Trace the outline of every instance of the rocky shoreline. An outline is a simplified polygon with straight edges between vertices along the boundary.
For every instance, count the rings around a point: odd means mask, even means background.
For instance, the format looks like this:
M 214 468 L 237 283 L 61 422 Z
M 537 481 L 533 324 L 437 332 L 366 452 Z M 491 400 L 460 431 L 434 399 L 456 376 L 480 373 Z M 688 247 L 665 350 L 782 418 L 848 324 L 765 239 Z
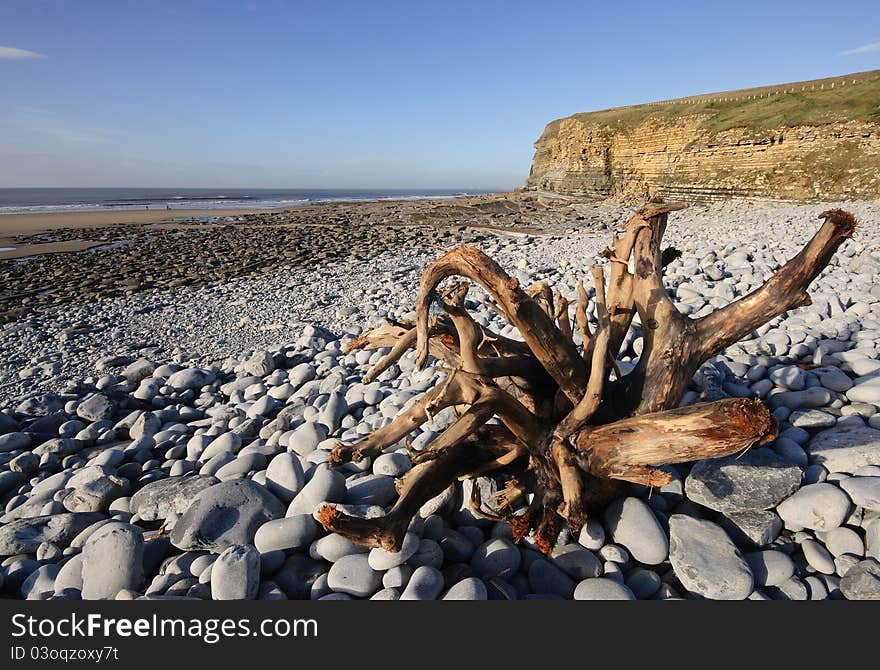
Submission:
M 0 549 L 3 595 L 14 598 L 509 599 L 773 599 L 880 598 L 880 246 L 880 203 L 847 203 L 862 225 L 811 287 L 813 304 L 775 320 L 701 368 L 684 402 L 694 402 L 702 391 L 763 398 L 781 423 L 775 443 L 728 458 L 670 467 L 672 483 L 655 492 L 634 485 L 575 536 L 564 531 L 550 557 L 510 540 L 509 527 L 474 517 L 467 504 L 470 481 L 457 484 L 423 508 L 399 554 L 366 549 L 323 531 L 312 515 L 326 501 L 366 516 L 382 514 L 397 499 L 394 481 L 411 467 L 406 447 L 331 472 L 325 462 L 334 442 L 354 440 L 383 425 L 443 374 L 435 365 L 417 372 L 410 354 L 369 385 L 360 379 L 384 351 L 345 353 L 346 344 L 365 327 L 410 313 L 422 268 L 445 249 L 463 242 L 475 243 L 523 281 L 545 280 L 568 297 L 630 207 L 521 194 L 511 198 L 483 196 L 470 202 L 352 203 L 245 217 L 242 221 L 101 229 L 107 243 L 97 250 L 0 263 L 0 283 L 14 291 L 39 290 L 20 312 L 6 293 L 0 332 Z M 682 312 L 698 317 L 752 290 L 810 237 L 825 206 L 717 202 L 671 215 L 667 239 L 684 253 L 667 268 L 667 284 Z M 443 412 L 411 436 L 413 449 L 425 448 L 451 418 Z M 631 330 L 618 364 L 624 375 L 640 352 L 641 331 Z M 478 320 L 516 338 L 483 304 L 476 288 L 470 296 Z

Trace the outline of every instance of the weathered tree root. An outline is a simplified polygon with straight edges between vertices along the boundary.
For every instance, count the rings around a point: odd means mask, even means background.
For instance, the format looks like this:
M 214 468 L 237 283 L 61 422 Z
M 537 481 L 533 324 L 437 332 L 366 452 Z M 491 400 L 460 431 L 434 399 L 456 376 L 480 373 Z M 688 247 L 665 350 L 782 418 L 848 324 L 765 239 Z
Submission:
M 585 524 L 589 512 L 613 496 L 616 482 L 633 482 L 652 487 L 666 485 L 670 478 L 663 465 L 728 455 L 774 439 L 777 422 L 758 399 L 727 398 L 678 408 L 691 378 L 705 361 L 781 313 L 810 303 L 806 289 L 856 227 L 854 216 L 840 209 L 822 213 L 823 224 L 804 249 L 757 290 L 698 320 L 679 313 L 662 282 L 663 269 L 679 252 L 660 246 L 669 213 L 686 206 L 654 200 L 639 209 L 603 254 L 609 271 L 595 264 L 591 271 L 595 291 L 596 325 L 592 330 L 587 315 L 588 293 L 580 282 L 574 318 L 582 339 L 580 348 L 574 341 L 568 301 L 541 282 L 524 289 L 489 257 L 470 245 L 453 249 L 426 269 L 420 284 L 415 323 L 394 323 L 363 333 L 349 348 L 391 348 L 364 379 L 371 382 L 414 346 L 418 368 L 432 355 L 446 367 L 446 377 L 390 423 L 355 444 L 336 446 L 328 459 L 332 466 L 375 456 L 400 444 L 411 432 L 445 407 L 455 407 L 459 418 L 422 451 L 413 453 L 414 468 L 398 481 L 399 500 L 385 517 L 366 519 L 350 516 L 328 505 L 319 511 L 318 520 L 327 528 L 366 546 L 398 551 L 409 524 L 423 504 L 445 490 L 457 477 L 500 476 L 505 486 L 488 501 L 481 500 L 477 485 L 470 503 L 476 513 L 509 523 L 517 540 L 530 534 L 540 550 L 550 552 L 564 523 L 576 532 Z M 456 275 L 477 283 L 490 295 L 489 306 L 519 330 L 524 342 L 505 338 L 474 322 L 463 304 L 470 284 L 462 281 L 439 293 L 441 281 Z M 645 343 L 636 368 L 622 378 L 614 363 L 635 315 L 639 315 Z M 439 302 L 443 309 L 438 315 L 430 308 Z

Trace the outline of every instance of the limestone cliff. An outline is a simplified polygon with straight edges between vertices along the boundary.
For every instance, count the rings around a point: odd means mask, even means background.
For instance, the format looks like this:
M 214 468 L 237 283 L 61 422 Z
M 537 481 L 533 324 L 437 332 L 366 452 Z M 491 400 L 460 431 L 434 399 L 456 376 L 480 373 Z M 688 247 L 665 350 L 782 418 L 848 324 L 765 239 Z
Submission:
M 759 198 L 810 199 L 880 199 L 880 70 L 843 77 L 696 97 L 571 116 L 548 124 L 535 146 L 536 151 L 526 189 L 597 197 L 659 194 L 673 199 L 710 200 L 733 196 Z

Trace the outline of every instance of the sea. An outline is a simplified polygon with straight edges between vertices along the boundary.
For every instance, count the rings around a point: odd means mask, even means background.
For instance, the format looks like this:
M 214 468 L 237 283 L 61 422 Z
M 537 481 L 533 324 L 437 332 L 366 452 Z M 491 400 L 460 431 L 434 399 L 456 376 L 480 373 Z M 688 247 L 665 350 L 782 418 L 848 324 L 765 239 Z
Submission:
M 91 211 L 137 210 L 235 209 L 280 209 L 320 202 L 399 199 L 440 198 L 491 193 L 490 190 L 432 189 L 341 190 L 267 189 L 214 189 L 104 188 L 0 188 L 0 215 L 12 214 Z

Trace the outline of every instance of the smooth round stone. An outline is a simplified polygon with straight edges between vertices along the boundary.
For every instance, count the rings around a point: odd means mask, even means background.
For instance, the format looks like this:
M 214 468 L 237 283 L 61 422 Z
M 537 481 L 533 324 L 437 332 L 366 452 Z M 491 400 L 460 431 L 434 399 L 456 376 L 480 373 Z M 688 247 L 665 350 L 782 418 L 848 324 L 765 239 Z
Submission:
M 751 570 L 723 529 L 714 523 L 675 513 L 670 518 L 670 545 L 669 558 L 677 577 L 688 590 L 710 599 L 727 600 L 743 600 L 753 591 L 754 580 Z
M 368 553 L 370 549 L 361 545 L 357 544 L 343 536 L 331 533 L 313 542 L 309 551 L 311 557 L 317 560 L 323 559 L 332 563 L 347 555 L 362 553 Z
M 474 577 L 470 577 L 458 582 L 451 587 L 442 598 L 442 600 L 487 600 L 488 596 L 486 587 L 483 581 Z
M 436 568 L 429 566 L 419 566 L 412 574 L 403 592 L 400 597 L 400 600 L 435 600 L 444 587 L 444 581 L 442 573 Z
M 444 554 L 444 558 L 447 563 L 460 563 L 469 561 L 472 556 L 476 546 L 484 541 L 482 532 L 479 533 L 479 537 L 476 543 L 472 542 L 466 535 L 458 531 L 451 529 L 445 529 L 439 541 L 439 544 Z
M 864 555 L 865 551 L 865 545 L 859 534 L 847 527 L 843 526 L 831 530 L 825 534 L 823 540 L 826 547 L 833 557 L 837 557 L 843 554 L 849 554 L 860 557 Z
M 796 366 L 783 366 L 774 369 L 769 372 L 769 378 L 777 385 L 793 391 L 798 391 L 804 389 L 806 385 L 806 374 L 804 370 Z
M 795 565 L 786 553 L 775 550 L 762 551 L 743 554 L 743 557 L 748 564 L 753 574 L 756 584 L 763 586 L 778 586 L 792 577 L 795 571 Z
M 661 585 L 661 578 L 656 572 L 642 568 L 635 568 L 626 575 L 625 580 L 625 584 L 638 599 L 647 599 L 653 596 L 659 589 Z
M 829 594 L 826 585 L 817 577 L 813 576 L 809 576 L 804 579 L 804 585 L 808 588 L 810 600 L 824 600 L 828 598 Z
M 837 421 L 836 417 L 832 415 L 817 409 L 810 409 L 806 410 L 798 410 L 793 412 L 789 418 L 790 423 L 797 427 L 809 430 L 814 430 L 831 427 L 836 425 Z
M 20 592 L 22 597 L 27 600 L 43 600 L 55 593 L 55 588 L 54 583 L 61 567 L 56 564 L 47 564 L 41 566 L 27 577 L 22 584 L 20 588 Z
M 260 470 L 266 468 L 266 457 L 260 453 L 251 453 L 240 455 L 232 461 L 219 468 L 215 474 L 217 478 L 223 481 L 239 476 L 244 475 L 253 470 Z
M 477 547 L 471 559 L 470 564 L 478 577 L 503 577 L 508 578 L 517 572 L 520 566 L 521 556 L 519 549 L 510 541 L 502 538 L 493 538 L 483 543 Z
M 293 500 L 287 510 L 287 515 L 306 514 L 312 514 L 317 506 L 324 502 L 341 502 L 345 495 L 346 489 L 345 476 L 323 464 L 318 466 L 311 478 Z
M 204 449 L 199 457 L 199 461 L 204 463 L 221 453 L 237 453 L 241 447 L 242 443 L 241 437 L 237 433 L 231 432 L 226 432 L 217 437 L 209 444 Z
M 598 552 L 601 557 L 607 562 L 611 562 L 620 566 L 625 566 L 630 563 L 631 558 L 628 552 L 621 546 L 614 544 L 605 544 Z
M 790 600 L 803 601 L 809 599 L 809 593 L 807 587 L 801 580 L 796 577 L 792 577 L 776 587 L 765 587 L 765 592 L 774 600 Z
M 175 523 L 171 535 L 172 544 L 183 551 L 206 550 L 219 553 L 230 546 L 252 544 L 258 528 L 268 521 L 284 516 L 284 506 L 266 488 L 246 479 L 238 479 L 217 484 L 206 489 L 195 496 L 186 511 Z
M 880 477 L 867 476 L 869 477 L 851 477 L 840 481 L 840 487 L 847 493 L 854 504 L 858 506 L 874 512 L 880 512 Z
M 569 544 L 555 548 L 551 555 L 551 562 L 576 581 L 598 576 L 602 574 L 601 561 L 591 552 L 578 544 Z
M 82 580 L 82 591 L 83 599 L 92 600 L 114 598 L 119 591 L 125 589 L 137 590 L 140 586 L 143 578 L 143 562 L 144 544 L 142 532 L 138 527 L 119 522 L 110 522 L 103 525 L 91 534 L 83 547 Z
M 823 482 L 802 487 L 791 496 L 780 503 L 777 507 L 777 511 L 789 529 L 796 530 L 807 528 L 814 530 L 827 531 L 842 525 L 847 516 L 851 507 L 850 498 L 842 490 L 832 484 Z
M 596 551 L 600 549 L 605 542 L 605 531 L 601 524 L 596 520 L 591 518 L 587 522 L 581 529 L 578 536 L 578 543 L 590 550 Z
M 288 442 L 288 450 L 294 452 L 301 456 L 305 456 L 312 452 L 316 449 L 318 444 L 327 439 L 328 435 L 327 429 L 323 424 L 307 421 L 296 428 L 290 436 Z
M 637 600 L 632 591 L 625 585 L 614 580 L 603 577 L 597 577 L 584 580 L 578 583 L 574 591 L 574 600 Z
M 258 550 L 251 546 L 231 546 L 224 550 L 217 558 L 211 567 L 211 592 L 213 600 L 252 600 L 256 598 L 260 583 L 260 556 Z
M 407 563 L 413 567 L 419 567 L 423 565 L 427 565 L 438 569 L 442 566 L 444 557 L 442 549 L 436 541 L 429 539 L 422 539 L 420 543 L 417 552 L 410 557 Z
M 327 584 L 335 592 L 362 598 L 370 597 L 382 587 L 382 573 L 372 569 L 369 564 L 367 554 L 354 554 L 341 557 L 331 567 L 327 577 Z
M 418 551 L 421 540 L 415 533 L 407 532 L 404 536 L 400 551 L 396 552 L 391 552 L 379 547 L 372 548 L 369 552 L 368 560 L 369 566 L 375 570 L 384 571 L 405 563 Z
M 636 560 L 647 565 L 656 565 L 666 560 L 669 548 L 669 542 L 666 534 L 650 507 L 643 500 L 633 497 L 615 500 L 605 511 L 606 527 L 615 543 L 623 545 Z
M 284 503 L 290 503 L 305 485 L 305 475 L 299 458 L 295 453 L 285 452 L 273 457 L 266 470 L 266 485 L 269 490 Z
M 545 559 L 537 559 L 530 564 L 528 571 L 528 582 L 533 593 L 555 594 L 565 598 L 571 598 L 576 583 L 563 571 Z
M 375 593 L 369 600 L 376 600 L 378 601 L 383 600 L 399 600 L 401 595 L 400 589 L 395 588 L 385 588 Z
M 73 556 L 62 565 L 54 580 L 55 592 L 59 594 L 67 589 L 71 589 L 82 590 L 82 572 L 83 554 L 80 553 Z
M 809 565 L 819 572 L 828 575 L 834 574 L 836 569 L 832 555 L 819 543 L 814 540 L 806 540 L 801 543 L 801 548 Z
M 843 554 L 834 559 L 836 576 L 837 575 L 841 577 L 847 574 L 848 571 L 859 562 L 859 557 L 847 554 Z
M 806 447 L 812 461 L 821 464 L 830 472 L 852 473 L 861 467 L 868 465 L 880 465 L 880 430 L 864 426 L 848 426 L 840 425 L 818 433 Z
M 408 455 L 398 452 L 394 452 L 381 455 L 374 460 L 372 469 L 374 474 L 395 477 L 400 477 L 412 468 L 412 464 Z
M 385 572 L 382 578 L 382 583 L 385 588 L 396 588 L 401 589 L 405 588 L 415 569 L 408 565 L 404 564 L 392 568 Z
M 850 389 L 853 385 L 852 379 L 844 372 L 838 368 L 832 367 L 828 367 L 821 372 L 819 376 L 820 382 L 823 386 L 835 392 L 844 393 Z
M 265 523 L 257 529 L 254 539 L 254 544 L 259 552 L 264 553 L 276 550 L 299 550 L 307 548 L 314 538 L 317 531 L 317 524 L 311 515 L 301 514 L 272 520 Z
M 344 502 L 349 504 L 386 506 L 397 498 L 395 478 L 384 475 L 368 475 L 347 482 Z

